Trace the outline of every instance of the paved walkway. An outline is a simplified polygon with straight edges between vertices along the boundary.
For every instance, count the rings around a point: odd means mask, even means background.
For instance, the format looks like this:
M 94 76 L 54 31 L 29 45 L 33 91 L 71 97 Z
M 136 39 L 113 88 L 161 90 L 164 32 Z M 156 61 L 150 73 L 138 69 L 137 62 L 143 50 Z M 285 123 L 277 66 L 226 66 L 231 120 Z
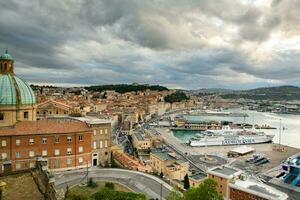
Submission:
M 145 194 L 148 198 L 156 198 L 160 199 L 160 195 L 162 194 L 163 199 L 171 192 L 173 188 L 168 184 L 160 179 L 154 176 L 145 173 L 134 171 L 122 169 L 117 169 L 107 168 L 103 169 L 97 168 L 90 168 L 88 177 L 92 177 L 94 180 L 115 181 L 127 186 L 135 192 L 141 193 Z M 65 190 L 67 185 L 71 186 L 86 182 L 86 169 L 76 170 L 63 172 L 54 174 L 55 178 L 55 188 L 58 190 Z

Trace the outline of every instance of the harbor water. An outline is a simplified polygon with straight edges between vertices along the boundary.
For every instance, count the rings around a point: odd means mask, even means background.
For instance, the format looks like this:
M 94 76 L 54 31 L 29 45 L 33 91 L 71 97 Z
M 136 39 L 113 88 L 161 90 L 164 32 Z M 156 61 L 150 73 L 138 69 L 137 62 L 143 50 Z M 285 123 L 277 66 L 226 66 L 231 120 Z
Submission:
M 242 117 L 220 116 L 203 116 L 187 115 L 183 116 L 188 120 L 193 121 L 230 121 L 236 123 L 245 123 L 262 125 L 266 124 L 277 129 L 263 129 L 262 131 L 266 133 L 266 134 L 275 135 L 273 139 L 273 143 L 279 143 L 280 133 L 280 119 L 281 121 L 281 141 L 280 139 L 281 144 L 287 145 L 293 147 L 300 148 L 300 115 L 282 114 L 262 112 L 238 109 L 230 109 L 229 112 L 248 114 L 248 117 Z M 183 142 L 187 142 L 190 138 L 195 137 L 196 134 L 201 133 L 201 131 L 181 130 L 174 130 L 173 132 L 174 136 L 178 138 Z

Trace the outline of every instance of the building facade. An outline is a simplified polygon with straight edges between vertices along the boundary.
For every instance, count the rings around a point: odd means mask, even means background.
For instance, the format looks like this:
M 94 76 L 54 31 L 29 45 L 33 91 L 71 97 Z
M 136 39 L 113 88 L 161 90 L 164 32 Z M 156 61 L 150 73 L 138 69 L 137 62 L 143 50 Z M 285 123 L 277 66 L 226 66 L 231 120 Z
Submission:
M 168 152 L 164 152 L 158 151 L 160 152 L 151 152 L 150 155 L 150 164 L 154 172 L 161 173 L 166 177 L 170 179 L 183 180 L 185 175 L 189 173 L 188 168 L 189 170 L 189 163 L 185 161 L 176 158 L 176 156 L 172 153 Z
M 35 121 L 19 122 L 13 127 L 4 128 L 0 129 L 0 138 L 1 144 L 0 148 L 1 158 L 0 162 L 1 168 L 0 173 L 20 170 L 24 170 L 35 167 L 36 158 L 41 158 L 48 163 L 46 164 L 50 170 L 65 170 L 85 167 L 91 165 L 91 138 L 92 132 L 86 123 L 71 119 L 62 121 L 53 119 L 42 119 L 44 120 Z
M 43 102 L 38 104 L 37 107 L 37 116 L 38 118 L 42 118 L 50 116 L 66 116 L 70 114 L 72 110 L 70 106 L 60 102 L 52 100 L 47 100 Z
M 107 120 L 94 118 L 90 117 L 82 117 L 78 118 L 75 119 L 77 119 L 86 123 L 87 123 L 92 132 L 91 141 L 92 166 L 98 166 L 107 167 L 111 165 L 111 149 L 112 145 L 111 134 L 111 121 Z
M 217 183 L 217 191 L 222 194 L 225 200 L 241 200 L 239 199 L 248 200 L 265 200 L 269 199 L 276 200 L 287 200 L 288 198 L 287 194 L 279 191 L 267 185 L 248 178 L 241 170 L 228 166 L 219 166 L 214 168 L 209 169 L 207 173 L 209 178 L 214 179 Z

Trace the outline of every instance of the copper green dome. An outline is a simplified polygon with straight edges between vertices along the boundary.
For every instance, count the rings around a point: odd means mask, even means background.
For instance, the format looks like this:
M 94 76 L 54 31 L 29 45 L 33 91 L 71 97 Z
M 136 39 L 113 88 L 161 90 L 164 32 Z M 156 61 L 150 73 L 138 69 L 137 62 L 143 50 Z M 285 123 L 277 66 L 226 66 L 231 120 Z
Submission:
M 9 54 L 8 54 L 7 50 L 5 53 L 0 56 L 0 60 L 13 60 L 12 56 Z
M 34 93 L 30 86 L 24 81 L 13 74 L 0 74 L 0 106 L 3 105 L 32 105 L 36 103 L 36 101 Z

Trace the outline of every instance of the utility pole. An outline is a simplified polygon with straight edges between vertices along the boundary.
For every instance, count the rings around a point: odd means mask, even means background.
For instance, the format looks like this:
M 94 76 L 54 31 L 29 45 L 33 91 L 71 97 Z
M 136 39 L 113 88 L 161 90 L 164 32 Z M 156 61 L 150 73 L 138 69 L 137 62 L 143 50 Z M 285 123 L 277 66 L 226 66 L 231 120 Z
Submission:
M 281 139 L 282 125 L 282 120 L 280 117 L 280 124 L 279 137 L 279 147 L 281 150 Z
M 87 185 L 88 183 L 88 161 L 87 161 L 86 173 L 87 181 Z
M 162 200 L 162 190 L 163 186 L 161 181 L 161 187 L 160 196 L 160 200 Z

